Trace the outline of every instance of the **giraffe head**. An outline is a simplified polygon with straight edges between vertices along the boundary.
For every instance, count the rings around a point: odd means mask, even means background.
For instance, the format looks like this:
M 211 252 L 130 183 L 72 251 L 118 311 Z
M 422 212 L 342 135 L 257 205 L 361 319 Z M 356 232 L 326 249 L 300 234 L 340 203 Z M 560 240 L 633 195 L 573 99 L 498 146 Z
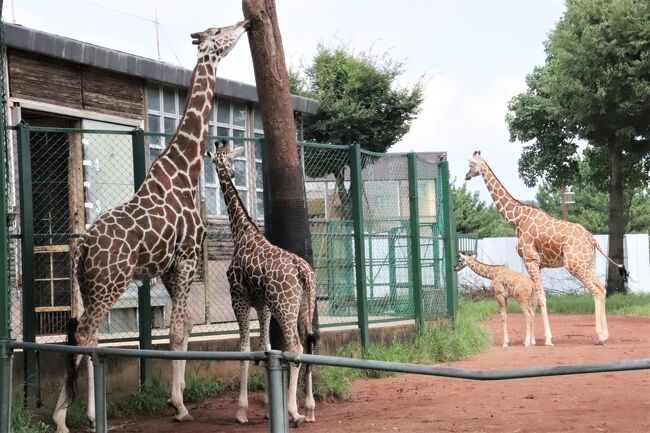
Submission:
M 465 176 L 465 180 L 468 181 L 472 178 L 481 175 L 481 166 L 483 162 L 480 151 L 475 151 L 472 156 L 469 160 L 469 170 Z
M 233 178 L 235 174 L 232 162 L 235 158 L 239 157 L 243 154 L 245 149 L 244 146 L 239 147 L 231 151 L 230 144 L 225 140 L 220 141 L 215 142 L 215 146 L 216 150 L 214 154 L 207 153 L 215 166 L 217 172 L 220 177 L 224 176 L 228 176 L 229 178 Z
M 246 32 L 250 26 L 250 20 L 245 20 L 230 26 L 218 28 L 209 28 L 204 31 L 190 34 L 193 39 L 192 43 L 199 46 L 197 56 L 199 59 L 207 57 L 214 62 L 218 62 L 229 53 L 236 44 L 242 34 Z
M 455 265 L 454 266 L 454 271 L 458 272 L 459 271 L 465 267 L 469 265 L 470 258 L 471 257 L 462 253 L 457 254 L 457 261 Z

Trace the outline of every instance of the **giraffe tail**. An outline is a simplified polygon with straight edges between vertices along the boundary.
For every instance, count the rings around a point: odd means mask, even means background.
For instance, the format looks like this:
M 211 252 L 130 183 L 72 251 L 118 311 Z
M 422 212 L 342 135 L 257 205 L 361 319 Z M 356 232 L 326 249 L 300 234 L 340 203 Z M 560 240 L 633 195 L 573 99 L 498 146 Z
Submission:
M 77 384 L 78 370 L 76 367 L 75 359 L 77 355 L 71 353 L 66 355 L 66 383 L 65 383 L 67 399 L 63 406 L 67 408 L 73 403 L 77 393 Z M 78 326 L 78 321 L 75 317 L 71 317 L 68 321 L 67 326 L 67 344 L 73 346 L 77 345 L 75 334 Z
M 316 303 L 316 287 L 314 273 L 310 266 L 305 262 L 301 260 L 298 266 L 299 272 L 299 276 L 303 284 L 303 291 L 299 319 L 299 333 L 302 337 L 305 353 L 312 354 L 320 336 L 318 329 L 314 329 L 314 319 Z
M 617 267 L 622 278 L 622 283 L 625 284 L 627 283 L 630 275 L 626 268 L 623 264 L 619 264 L 612 260 L 605 252 L 600 245 L 592 235 L 591 243 L 610 263 L 611 263 Z
M 77 387 L 78 369 L 76 366 L 76 359 L 77 355 L 73 354 L 66 354 L 66 383 L 65 383 L 67 399 L 63 407 L 69 407 L 73 402 L 77 393 Z M 78 238 L 74 245 L 75 251 L 72 266 L 72 278 L 76 278 L 77 282 L 76 287 L 78 291 L 80 289 L 85 271 L 84 265 L 85 251 L 85 246 L 83 243 L 82 238 Z M 77 346 L 76 333 L 79 322 L 75 316 L 76 312 L 72 311 L 72 316 L 67 323 L 67 344 L 73 346 Z M 77 303 L 81 302 L 81 294 L 76 292 L 71 295 L 77 297 Z

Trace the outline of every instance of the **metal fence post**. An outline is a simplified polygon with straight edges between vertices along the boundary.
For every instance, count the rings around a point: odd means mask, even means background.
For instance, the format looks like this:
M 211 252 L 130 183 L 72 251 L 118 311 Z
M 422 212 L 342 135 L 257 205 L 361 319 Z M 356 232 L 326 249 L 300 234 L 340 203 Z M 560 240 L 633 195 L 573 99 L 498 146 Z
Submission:
M 151 300 L 151 289 L 149 281 L 143 281 L 141 286 L 138 287 L 138 315 L 139 345 L 140 349 L 148 350 L 152 348 L 152 323 Z M 144 135 L 144 130 L 137 128 L 132 131 L 133 160 L 134 188 L 137 191 L 144 181 L 147 172 L 146 161 L 147 150 Z M 151 360 L 147 358 L 140 358 L 140 384 L 146 384 L 151 378 Z
M 94 373 L 95 412 L 96 419 L 95 428 L 96 433 L 106 433 L 107 431 L 106 391 L 106 388 L 104 356 L 94 352 L 92 356 L 92 361 Z
M 20 212 L 22 267 L 22 340 L 26 342 L 35 342 L 36 336 L 36 326 L 37 321 L 35 309 L 36 305 L 35 296 L 35 282 L 34 233 L 32 179 L 30 139 L 30 126 L 22 120 L 17 129 L 18 150 L 20 193 Z M 34 350 L 24 350 L 25 396 L 27 405 L 32 408 L 40 406 L 40 381 L 38 367 L 38 353 Z
M 422 281 L 421 258 L 420 231 L 419 206 L 419 196 L 417 172 L 417 155 L 412 152 L 407 155 L 408 165 L 409 193 L 410 231 L 410 256 L 412 272 L 412 282 L 415 320 L 419 333 L 424 330 L 424 322 L 422 296 Z
M 266 353 L 266 366 L 268 382 L 268 390 L 269 433 L 286 433 L 288 430 L 288 422 L 287 411 L 285 374 L 286 370 L 282 356 L 282 352 L 277 350 L 273 350 Z
M 367 292 L 365 241 L 363 207 L 363 194 L 361 156 L 361 149 L 359 144 L 352 144 L 350 148 L 351 189 L 352 194 L 355 255 L 356 288 L 357 296 L 357 305 L 358 323 L 360 331 L 361 344 L 364 351 L 369 349 L 368 309 Z
M 452 202 L 451 190 L 449 180 L 449 172 L 448 161 L 441 161 L 439 164 L 439 177 L 438 181 L 442 182 L 443 226 L 443 233 L 444 239 L 443 248 L 444 260 L 445 280 L 447 304 L 447 313 L 451 320 L 455 323 L 457 317 L 458 301 L 457 276 L 453 268 L 455 258 L 457 254 L 456 237 L 456 228 Z
M 5 160 L 6 132 L 4 122 L 0 120 L 0 181 L 3 185 L 0 189 L 0 338 L 10 338 L 10 314 L 9 291 L 8 264 L 9 250 L 7 224 L 6 181 Z
M 12 415 L 11 411 L 12 397 L 12 388 L 13 351 L 9 346 L 10 340 L 8 339 L 0 338 L 0 433 L 11 433 L 12 429 L 11 424 Z

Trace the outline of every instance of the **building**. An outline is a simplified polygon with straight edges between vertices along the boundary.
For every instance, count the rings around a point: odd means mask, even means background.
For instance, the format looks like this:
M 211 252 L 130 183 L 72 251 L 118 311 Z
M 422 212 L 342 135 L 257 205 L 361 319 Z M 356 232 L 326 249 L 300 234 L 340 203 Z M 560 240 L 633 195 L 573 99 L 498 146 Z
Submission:
M 127 200 L 133 194 L 132 137 L 124 132 L 138 127 L 150 132 L 170 133 L 174 131 L 183 112 L 191 71 L 184 68 L 21 26 L 4 23 L 9 114 L 8 124 L 14 125 L 23 120 L 34 126 L 116 131 L 114 135 L 41 131 L 30 135 L 34 218 L 34 229 L 37 234 L 35 256 L 38 331 L 42 334 L 60 333 L 70 312 L 69 238 L 56 234 L 80 232 L 104 210 Z M 262 136 L 263 130 L 255 86 L 217 77 L 210 127 L 211 135 L 243 137 Z M 247 142 L 245 154 L 236 163 L 236 185 L 254 218 L 262 219 L 261 184 L 261 151 L 251 142 Z M 212 164 L 205 164 L 201 180 L 201 191 L 205 202 L 206 216 L 213 230 L 226 230 L 227 214 Z M 137 290 L 133 285 L 119 301 L 104 327 L 105 332 L 137 329 Z M 196 323 L 228 321 L 231 315 L 229 306 L 210 312 L 205 297 L 193 318 Z M 14 143 L 8 153 L 11 160 L 9 213 L 15 217 L 18 203 L 16 148 Z M 292 95 L 295 117 L 316 113 L 318 101 Z M 210 241 L 211 256 L 228 260 L 229 242 L 227 233 Z M 153 305 L 160 307 L 158 321 L 161 326 L 165 323 L 165 307 L 170 301 L 162 288 L 152 293 Z M 164 137 L 150 137 L 149 142 L 149 162 L 164 148 Z M 225 280 L 222 260 L 209 264 L 210 272 Z M 15 286 L 12 305 L 20 305 L 20 291 Z M 20 269 L 17 265 L 14 281 L 21 281 Z M 227 286 L 221 281 L 219 292 L 227 292 Z M 13 316 L 20 317 L 20 307 Z

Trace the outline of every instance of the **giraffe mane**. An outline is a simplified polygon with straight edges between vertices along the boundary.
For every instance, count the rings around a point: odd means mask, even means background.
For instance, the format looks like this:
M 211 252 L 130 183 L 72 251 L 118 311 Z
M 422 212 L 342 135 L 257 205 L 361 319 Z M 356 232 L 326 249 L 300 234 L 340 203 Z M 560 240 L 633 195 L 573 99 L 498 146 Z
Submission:
M 514 201 L 520 205 L 526 207 L 536 207 L 524 203 L 518 199 L 513 196 L 505 187 L 504 185 L 497 176 L 485 159 L 481 157 L 482 162 L 487 166 L 492 175 L 503 187 L 503 188 L 506 192 L 512 199 Z

